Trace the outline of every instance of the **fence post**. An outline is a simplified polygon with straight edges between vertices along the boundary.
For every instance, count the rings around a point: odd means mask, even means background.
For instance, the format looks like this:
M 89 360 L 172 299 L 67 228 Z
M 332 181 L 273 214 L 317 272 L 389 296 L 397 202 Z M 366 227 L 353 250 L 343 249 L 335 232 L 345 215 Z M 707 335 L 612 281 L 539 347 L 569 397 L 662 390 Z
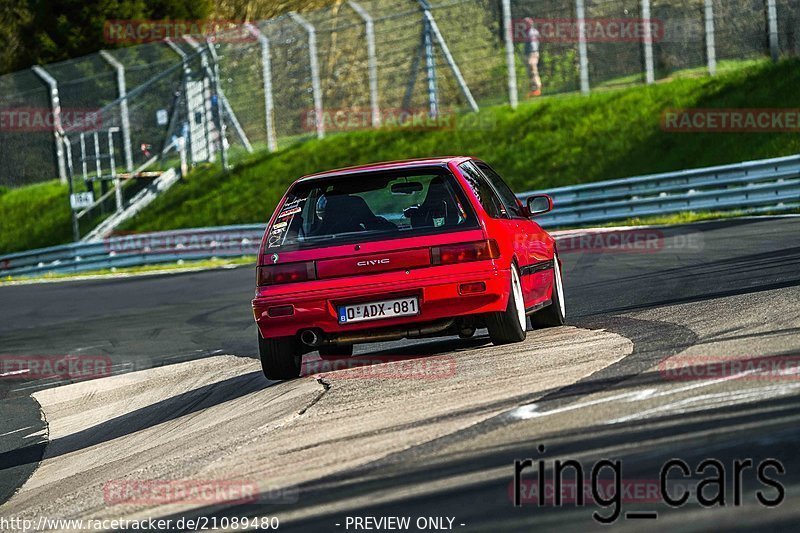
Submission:
M 431 31 L 441 47 L 445 59 L 453 73 L 461 90 L 468 102 L 473 112 L 479 111 L 479 108 L 467 84 L 445 41 L 431 12 L 431 8 L 428 0 L 419 0 L 423 8 L 423 14 L 430 27 Z
M 61 137 L 64 134 L 61 122 L 61 109 L 57 81 L 43 68 L 37 65 L 32 67 L 32 71 L 48 86 L 50 99 L 51 109 L 53 116 L 53 127 L 55 146 L 55 153 L 58 169 L 59 179 L 62 184 L 67 183 L 67 176 L 65 158 Z
M 508 92 L 510 106 L 515 110 L 518 106 L 518 93 L 514 47 L 513 40 L 515 36 L 512 20 L 510 0 L 502 0 L 503 28 L 507 70 Z
M 716 75 L 716 69 L 715 36 L 715 26 L 713 8 L 713 0 L 704 0 L 705 6 L 705 33 L 708 71 L 711 76 Z
M 246 24 L 247 29 L 252 35 L 258 39 L 260 45 L 265 111 L 265 126 L 266 128 L 268 151 L 273 152 L 277 150 L 277 142 L 274 124 L 274 110 L 270 52 L 269 41 L 267 37 L 263 35 L 257 27 L 251 24 Z
M 423 18 L 423 27 L 422 44 L 426 67 L 426 75 L 428 91 L 429 116 L 434 117 L 438 117 L 439 113 L 438 83 L 433 43 L 431 24 L 427 18 Z
M 113 127 L 107 130 L 107 140 L 109 155 L 110 174 L 115 188 L 115 199 L 117 212 L 121 211 L 123 207 L 123 199 L 120 181 L 116 174 L 114 151 L 113 133 L 120 131 L 119 128 Z
M 93 135 L 94 146 L 95 168 L 95 176 L 99 179 L 102 175 L 101 163 L 99 149 L 99 135 L 97 131 L 94 131 L 92 135 Z
M 85 141 L 85 136 L 84 132 L 79 133 L 80 149 L 81 157 L 82 175 L 85 182 L 88 178 L 87 161 L 86 157 L 87 157 Z
M 293 21 L 305 29 L 308 35 L 308 40 L 310 60 L 310 65 L 315 113 L 315 118 L 317 137 L 320 139 L 324 138 L 325 134 L 324 118 L 319 69 L 317 52 L 316 31 L 313 25 L 296 12 L 290 12 L 289 14 Z
M 191 164 L 194 165 L 194 149 L 191 129 L 192 111 L 188 93 L 188 86 L 190 79 L 190 69 L 187 54 L 178 46 L 168 38 L 163 40 L 169 48 L 178 55 L 181 59 L 183 74 L 182 86 L 184 102 L 186 109 L 186 130 L 185 134 L 188 152 L 191 156 Z
M 654 83 L 653 45 L 651 26 L 651 17 L 650 0 L 641 0 L 641 16 L 643 24 L 643 43 L 644 49 L 645 71 L 646 83 L 650 84 Z
M 779 58 L 778 24 L 777 17 L 776 0 L 767 0 L 767 8 L 768 24 L 769 40 L 770 54 L 773 61 L 777 62 Z
M 368 73 L 370 93 L 370 99 L 372 118 L 372 126 L 376 127 L 380 126 L 380 115 L 378 99 L 377 57 L 376 52 L 373 20 L 370 14 L 361 6 L 353 0 L 349 0 L 348 4 L 363 20 L 365 24 L 365 34 L 367 42 L 368 66 Z
M 72 157 L 72 153 L 71 142 L 66 134 L 62 138 L 62 139 L 65 150 L 65 154 L 68 176 L 74 176 L 74 169 Z
M 214 94 L 216 98 L 216 110 L 217 126 L 219 135 L 221 155 L 223 170 L 229 170 L 228 151 L 226 143 L 223 98 L 220 86 L 219 73 L 219 59 L 214 46 L 209 39 L 206 43 L 211 59 L 211 75 Z
M 104 60 L 115 69 L 116 73 L 118 93 L 120 100 L 120 123 L 122 136 L 123 150 L 125 161 L 125 167 L 128 172 L 133 172 L 133 164 L 130 125 L 124 65 L 106 51 L 102 49 L 99 53 Z
M 189 35 L 183 35 L 183 40 L 193 48 L 200 58 L 202 73 L 203 101 L 204 119 L 203 126 L 209 161 L 215 161 L 215 143 L 212 142 L 211 127 L 213 124 L 213 118 L 211 98 L 211 83 L 210 81 L 213 77 L 206 52 L 200 44 Z M 218 135 L 222 132 L 217 131 Z
M 71 222 L 73 237 L 73 242 L 78 242 L 80 239 L 80 234 L 79 223 L 75 211 L 72 206 L 72 196 L 74 192 L 73 179 L 73 173 L 71 170 L 67 181 L 69 198 Z M 71 150 L 68 138 L 64 135 L 63 140 L 64 144 L 67 145 L 67 151 Z M 70 163 L 70 169 L 73 167 Z M 59 140 L 60 145 L 61 140 Z
M 576 0 L 576 18 L 578 19 L 579 39 L 578 43 L 580 84 L 581 92 L 585 95 L 589 94 L 590 90 L 588 67 L 588 53 L 586 37 L 585 4 L 584 0 Z
M 180 165 L 181 179 L 185 178 L 188 172 L 188 167 L 186 149 L 186 141 L 184 136 L 177 138 L 177 150 L 179 151 L 180 161 Z

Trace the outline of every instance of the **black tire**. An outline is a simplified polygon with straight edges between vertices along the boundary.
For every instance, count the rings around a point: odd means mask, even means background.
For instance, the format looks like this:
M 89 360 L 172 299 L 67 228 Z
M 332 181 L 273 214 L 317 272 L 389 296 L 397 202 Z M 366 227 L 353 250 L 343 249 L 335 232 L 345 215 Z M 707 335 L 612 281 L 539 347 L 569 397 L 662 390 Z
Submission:
M 557 255 L 554 255 L 554 283 L 551 300 L 551 304 L 541 310 L 530 315 L 530 321 L 533 328 L 559 327 L 565 324 L 565 313 L 562 299 L 563 289 L 563 278 L 561 273 Z
M 275 338 L 263 339 L 259 332 L 258 336 L 259 344 L 259 351 L 263 372 L 266 377 L 271 380 L 284 380 L 293 379 L 299 377 L 301 371 L 302 355 L 300 344 L 296 338 L 292 337 Z
M 352 356 L 354 347 L 351 343 L 350 345 L 328 345 L 319 347 L 319 354 L 322 359 L 334 359 Z
M 520 320 L 518 303 L 517 300 L 521 298 L 521 285 L 515 290 L 514 276 L 516 276 L 517 285 L 519 283 L 519 273 L 516 265 L 512 264 L 512 274 L 511 287 L 506 310 L 501 312 L 491 313 L 486 316 L 486 324 L 492 344 L 499 345 L 520 342 L 526 339 L 526 326 L 527 322 L 524 312 L 524 308 L 522 308 L 522 320 Z

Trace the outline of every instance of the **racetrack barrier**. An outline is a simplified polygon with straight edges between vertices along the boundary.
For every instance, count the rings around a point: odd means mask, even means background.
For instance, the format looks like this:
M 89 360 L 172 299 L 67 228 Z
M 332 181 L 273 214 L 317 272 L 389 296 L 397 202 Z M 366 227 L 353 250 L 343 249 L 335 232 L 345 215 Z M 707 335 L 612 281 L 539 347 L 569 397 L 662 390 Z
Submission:
M 688 211 L 735 211 L 739 213 L 781 212 L 800 209 L 800 156 L 790 156 L 729 165 L 650 175 L 527 192 L 517 195 L 522 200 L 533 194 L 551 194 L 555 207 L 552 212 L 536 218 L 537 222 L 546 228 L 571 227 L 577 228 L 636 217 L 673 214 Z M 236 257 L 257 254 L 265 224 L 236 225 L 117 235 L 101 240 L 61 245 L 0 256 L 0 276 L 31 276 L 46 273 L 68 273 L 223 257 Z M 596 237 L 590 245 L 601 250 L 615 250 L 625 243 L 608 240 L 598 244 Z M 571 244 L 580 248 L 585 236 L 566 234 L 561 239 L 572 239 Z M 648 245 L 660 241 L 644 234 L 646 251 Z M 641 243 L 633 243 L 630 251 L 639 250 Z

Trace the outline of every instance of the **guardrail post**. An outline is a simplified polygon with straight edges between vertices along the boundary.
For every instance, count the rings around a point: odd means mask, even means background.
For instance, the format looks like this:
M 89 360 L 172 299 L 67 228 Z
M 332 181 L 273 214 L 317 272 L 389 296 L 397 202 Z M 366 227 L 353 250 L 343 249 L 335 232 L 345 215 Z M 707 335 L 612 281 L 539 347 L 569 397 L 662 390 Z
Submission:
M 120 99 L 120 122 L 122 137 L 123 149 L 126 171 L 133 172 L 133 163 L 129 113 L 124 65 L 105 50 L 101 50 L 99 53 L 104 60 L 115 69 L 117 82 L 118 96 Z
M 309 55 L 315 113 L 315 118 L 317 137 L 320 139 L 324 138 L 325 132 L 321 86 L 317 52 L 316 31 L 313 25 L 296 12 L 290 12 L 289 15 L 293 21 L 305 29 L 308 36 Z
M 769 40 L 770 54 L 773 61 L 777 62 L 779 58 L 778 22 L 777 17 L 776 0 L 767 0 L 767 12 L 768 24 Z
M 43 68 L 37 65 L 32 67 L 32 71 L 48 86 L 50 99 L 51 109 L 53 116 L 53 129 L 55 145 L 55 155 L 57 163 L 59 179 L 62 184 L 67 183 L 67 176 L 65 158 L 61 138 L 64 133 L 61 122 L 61 109 L 57 81 Z
M 370 14 L 361 6 L 353 0 L 349 0 L 348 5 L 361 17 L 365 24 L 365 35 L 367 43 L 368 67 L 368 74 L 370 94 L 370 99 L 372 119 L 372 126 L 376 127 L 380 126 L 380 115 L 378 99 L 378 90 L 377 63 L 373 20 Z
M 650 84 L 654 83 L 653 41 L 652 37 L 651 16 L 651 9 L 650 0 L 641 0 L 641 16 L 643 24 L 643 40 L 646 84 Z
M 503 27 L 507 72 L 509 102 L 512 109 L 518 108 L 518 90 L 516 72 L 516 66 L 514 48 L 514 29 L 512 19 L 510 0 L 502 0 Z
M 711 76 L 715 75 L 717 66 L 716 62 L 715 41 L 715 27 L 713 7 L 713 0 L 704 0 L 705 35 L 708 71 Z
M 277 141 L 274 123 L 274 110 L 270 50 L 269 39 L 264 35 L 260 31 L 257 27 L 251 24 L 246 24 L 246 27 L 251 34 L 258 39 L 260 47 L 265 111 L 265 122 L 268 150 L 272 152 L 277 150 Z
M 586 37 L 585 0 L 576 0 L 576 17 L 578 20 L 579 31 L 578 42 L 579 64 L 580 87 L 582 94 L 587 95 L 590 91 L 588 67 L 588 53 Z

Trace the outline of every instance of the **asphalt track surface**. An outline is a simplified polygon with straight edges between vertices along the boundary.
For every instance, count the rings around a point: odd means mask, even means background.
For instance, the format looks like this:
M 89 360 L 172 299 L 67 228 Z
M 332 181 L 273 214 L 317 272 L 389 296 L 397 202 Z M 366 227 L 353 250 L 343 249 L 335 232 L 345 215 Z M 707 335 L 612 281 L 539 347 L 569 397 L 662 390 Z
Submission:
M 647 251 L 580 249 L 562 253 L 569 327 L 530 331 L 524 343 L 494 348 L 483 334 L 469 340 L 446 339 L 366 345 L 357 351 L 374 372 L 322 371 L 311 359 L 305 377 L 289 382 L 270 382 L 261 377 L 255 355 L 255 330 L 249 308 L 254 276 L 250 268 L 134 278 L 0 287 L 0 355 L 97 355 L 111 358 L 114 376 L 67 385 L 56 380 L 0 379 L 0 490 L 4 499 L 0 517 L 97 518 L 278 517 L 284 530 L 353 531 L 355 518 L 409 517 L 412 532 L 419 517 L 441 517 L 445 526 L 464 531 L 553 529 L 582 530 L 600 527 L 592 513 L 609 516 L 617 506 L 568 500 L 561 506 L 523 499 L 521 507 L 513 506 L 514 460 L 543 460 L 549 477 L 554 459 L 578 461 L 587 478 L 600 459 L 619 460 L 623 496 L 614 528 L 790 530 L 800 521 L 800 373 L 800 217 L 724 220 L 656 230 L 663 240 Z M 108 484 L 157 479 L 254 483 L 258 494 L 243 503 L 196 501 L 109 501 Z M 671 475 L 666 492 L 688 490 L 689 502 L 675 509 L 647 491 L 658 483 L 660 468 L 671 458 L 683 459 L 693 471 L 684 476 Z M 712 358 L 738 361 L 737 372 L 687 378 L 668 373 L 670 361 L 705 362 Z M 698 504 L 697 483 L 718 473 L 716 468 L 694 471 L 705 458 L 720 461 L 725 477 L 722 491 L 708 486 L 704 495 L 725 494 L 725 505 Z M 758 503 L 757 490 L 768 501 L 779 500 L 779 490 L 758 480 L 756 466 L 769 457 L 781 461 L 783 473 L 767 470 L 783 489 L 782 503 L 773 508 Z M 425 375 L 402 366 L 408 359 L 429 361 Z M 733 463 L 750 459 L 754 466 L 743 470 L 739 491 Z M 524 484 L 536 479 L 535 469 L 522 474 Z M 641 518 L 636 512 L 655 512 L 658 518 Z

